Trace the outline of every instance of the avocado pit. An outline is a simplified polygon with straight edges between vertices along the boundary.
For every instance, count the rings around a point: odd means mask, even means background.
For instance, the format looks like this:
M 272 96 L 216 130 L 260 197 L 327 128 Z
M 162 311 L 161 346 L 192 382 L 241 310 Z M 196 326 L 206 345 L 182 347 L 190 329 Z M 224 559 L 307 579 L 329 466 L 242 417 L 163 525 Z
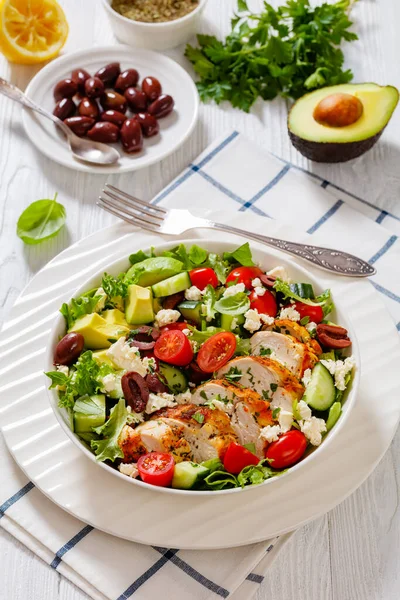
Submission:
M 313 112 L 313 116 L 316 121 L 322 125 L 333 127 L 346 127 L 358 121 L 363 113 L 363 104 L 356 96 L 345 93 L 336 93 L 325 97 L 318 103 Z

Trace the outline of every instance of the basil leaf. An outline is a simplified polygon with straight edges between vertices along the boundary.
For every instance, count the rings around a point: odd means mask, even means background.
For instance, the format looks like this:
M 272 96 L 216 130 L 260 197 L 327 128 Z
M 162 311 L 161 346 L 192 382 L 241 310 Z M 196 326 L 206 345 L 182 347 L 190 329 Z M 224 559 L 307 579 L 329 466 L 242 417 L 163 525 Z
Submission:
M 220 313 L 235 316 L 243 314 L 249 310 L 250 306 L 250 301 L 247 295 L 243 292 L 239 292 L 233 296 L 223 297 L 215 303 L 215 309 Z
M 122 397 L 118 403 L 111 409 L 109 418 L 104 425 L 93 429 L 94 431 L 105 438 L 105 439 L 91 441 L 91 447 L 96 455 L 97 460 L 101 462 L 108 460 L 113 462 L 118 458 L 124 458 L 124 453 L 118 444 L 118 440 L 122 430 L 127 421 L 128 413 L 125 406 L 125 401 Z
M 241 246 L 231 253 L 223 253 L 223 259 L 233 263 L 238 263 L 244 266 L 254 266 L 254 261 L 253 263 L 250 247 L 248 242 L 247 242 Z
M 206 261 L 208 256 L 208 252 L 204 249 L 196 245 L 193 245 L 190 249 L 188 254 L 190 262 L 191 262 L 194 267 L 201 265 Z
M 66 218 L 66 212 L 64 206 L 56 201 L 57 193 L 56 193 L 53 200 L 48 199 L 44 199 L 33 202 L 23 211 L 18 220 L 17 225 L 17 234 L 27 245 L 34 245 L 51 238 L 55 236 L 65 224 Z

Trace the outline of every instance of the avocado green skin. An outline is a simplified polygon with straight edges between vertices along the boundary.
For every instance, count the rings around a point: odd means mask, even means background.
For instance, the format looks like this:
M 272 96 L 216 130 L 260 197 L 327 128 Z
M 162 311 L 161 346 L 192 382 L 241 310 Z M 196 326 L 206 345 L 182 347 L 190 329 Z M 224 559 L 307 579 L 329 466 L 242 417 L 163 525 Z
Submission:
M 334 163 L 345 162 L 357 158 L 372 148 L 373 145 L 378 141 L 384 130 L 384 128 L 375 135 L 363 140 L 353 142 L 333 143 L 316 142 L 304 139 L 291 132 L 288 127 L 289 136 L 294 147 L 305 157 L 315 162 Z

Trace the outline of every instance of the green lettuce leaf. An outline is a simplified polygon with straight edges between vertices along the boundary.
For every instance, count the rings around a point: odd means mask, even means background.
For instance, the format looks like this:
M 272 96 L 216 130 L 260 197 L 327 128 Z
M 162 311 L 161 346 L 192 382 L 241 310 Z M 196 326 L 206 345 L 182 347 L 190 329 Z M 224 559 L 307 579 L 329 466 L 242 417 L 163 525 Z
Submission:
M 231 269 L 231 265 L 227 262 L 222 260 L 220 256 L 214 253 L 210 253 L 208 259 L 210 265 L 214 270 L 220 283 L 225 285 L 227 277 Z
M 245 292 L 239 292 L 232 296 L 223 297 L 215 303 L 215 308 L 219 313 L 233 316 L 237 316 L 245 313 L 249 310 L 250 306 L 250 301 Z
M 264 459 L 257 464 L 259 465 L 251 465 L 246 467 L 241 471 L 237 477 L 238 483 L 242 488 L 248 485 L 258 485 L 262 483 L 266 480 L 272 477 L 282 474 L 283 471 L 278 472 L 271 469 L 268 459 Z
M 96 306 L 101 297 L 100 295 L 95 295 L 96 290 L 92 290 L 84 294 L 77 298 L 72 298 L 69 304 L 63 303 L 60 310 L 61 314 L 65 317 L 67 331 L 69 330 L 78 319 L 90 313 L 94 312 Z
M 216 314 L 215 304 L 216 302 L 216 295 L 215 290 L 212 285 L 207 285 L 206 290 L 203 295 L 203 303 L 205 307 L 205 316 L 207 321 L 213 320 Z
M 334 304 L 331 297 L 331 291 L 328 289 L 318 296 L 312 299 L 302 297 L 295 293 L 292 288 L 290 284 L 278 278 L 275 283 L 274 286 L 275 291 L 282 293 L 285 299 L 292 299 L 303 303 L 312 306 L 321 306 L 324 312 L 324 316 L 328 315 L 334 308 Z
M 205 263 L 208 257 L 208 251 L 196 245 L 194 245 L 190 248 L 188 256 L 190 261 L 190 262 L 193 267 L 197 267 L 204 264 Z
M 123 458 L 124 454 L 118 444 L 118 440 L 122 430 L 127 421 L 128 413 L 125 406 L 125 399 L 120 399 L 118 403 L 111 409 L 108 421 L 103 425 L 93 429 L 97 434 L 102 436 L 104 439 L 91 441 L 91 447 L 95 454 L 98 461 L 103 462 L 109 460 L 112 462 L 119 458 Z
M 127 296 L 129 283 L 125 281 L 125 273 L 122 273 L 116 278 L 106 273 L 104 273 L 102 280 L 102 287 L 109 298 L 113 298 L 120 297 L 124 298 Z
M 244 266 L 254 266 L 254 263 L 252 259 L 252 255 L 248 241 L 241 246 L 232 252 L 231 253 L 225 252 L 223 255 L 223 259 L 231 263 L 238 263 Z

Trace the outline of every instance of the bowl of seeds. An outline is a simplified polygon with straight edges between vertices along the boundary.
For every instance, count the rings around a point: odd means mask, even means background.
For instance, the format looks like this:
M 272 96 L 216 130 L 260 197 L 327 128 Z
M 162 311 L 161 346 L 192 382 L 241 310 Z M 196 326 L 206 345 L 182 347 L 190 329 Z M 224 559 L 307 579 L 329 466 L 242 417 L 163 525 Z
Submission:
M 206 4 L 207 0 L 102 0 L 114 32 L 119 41 L 132 46 L 156 50 L 163 50 L 174 47 L 187 42 L 190 38 L 194 36 L 198 28 L 198 24 Z

